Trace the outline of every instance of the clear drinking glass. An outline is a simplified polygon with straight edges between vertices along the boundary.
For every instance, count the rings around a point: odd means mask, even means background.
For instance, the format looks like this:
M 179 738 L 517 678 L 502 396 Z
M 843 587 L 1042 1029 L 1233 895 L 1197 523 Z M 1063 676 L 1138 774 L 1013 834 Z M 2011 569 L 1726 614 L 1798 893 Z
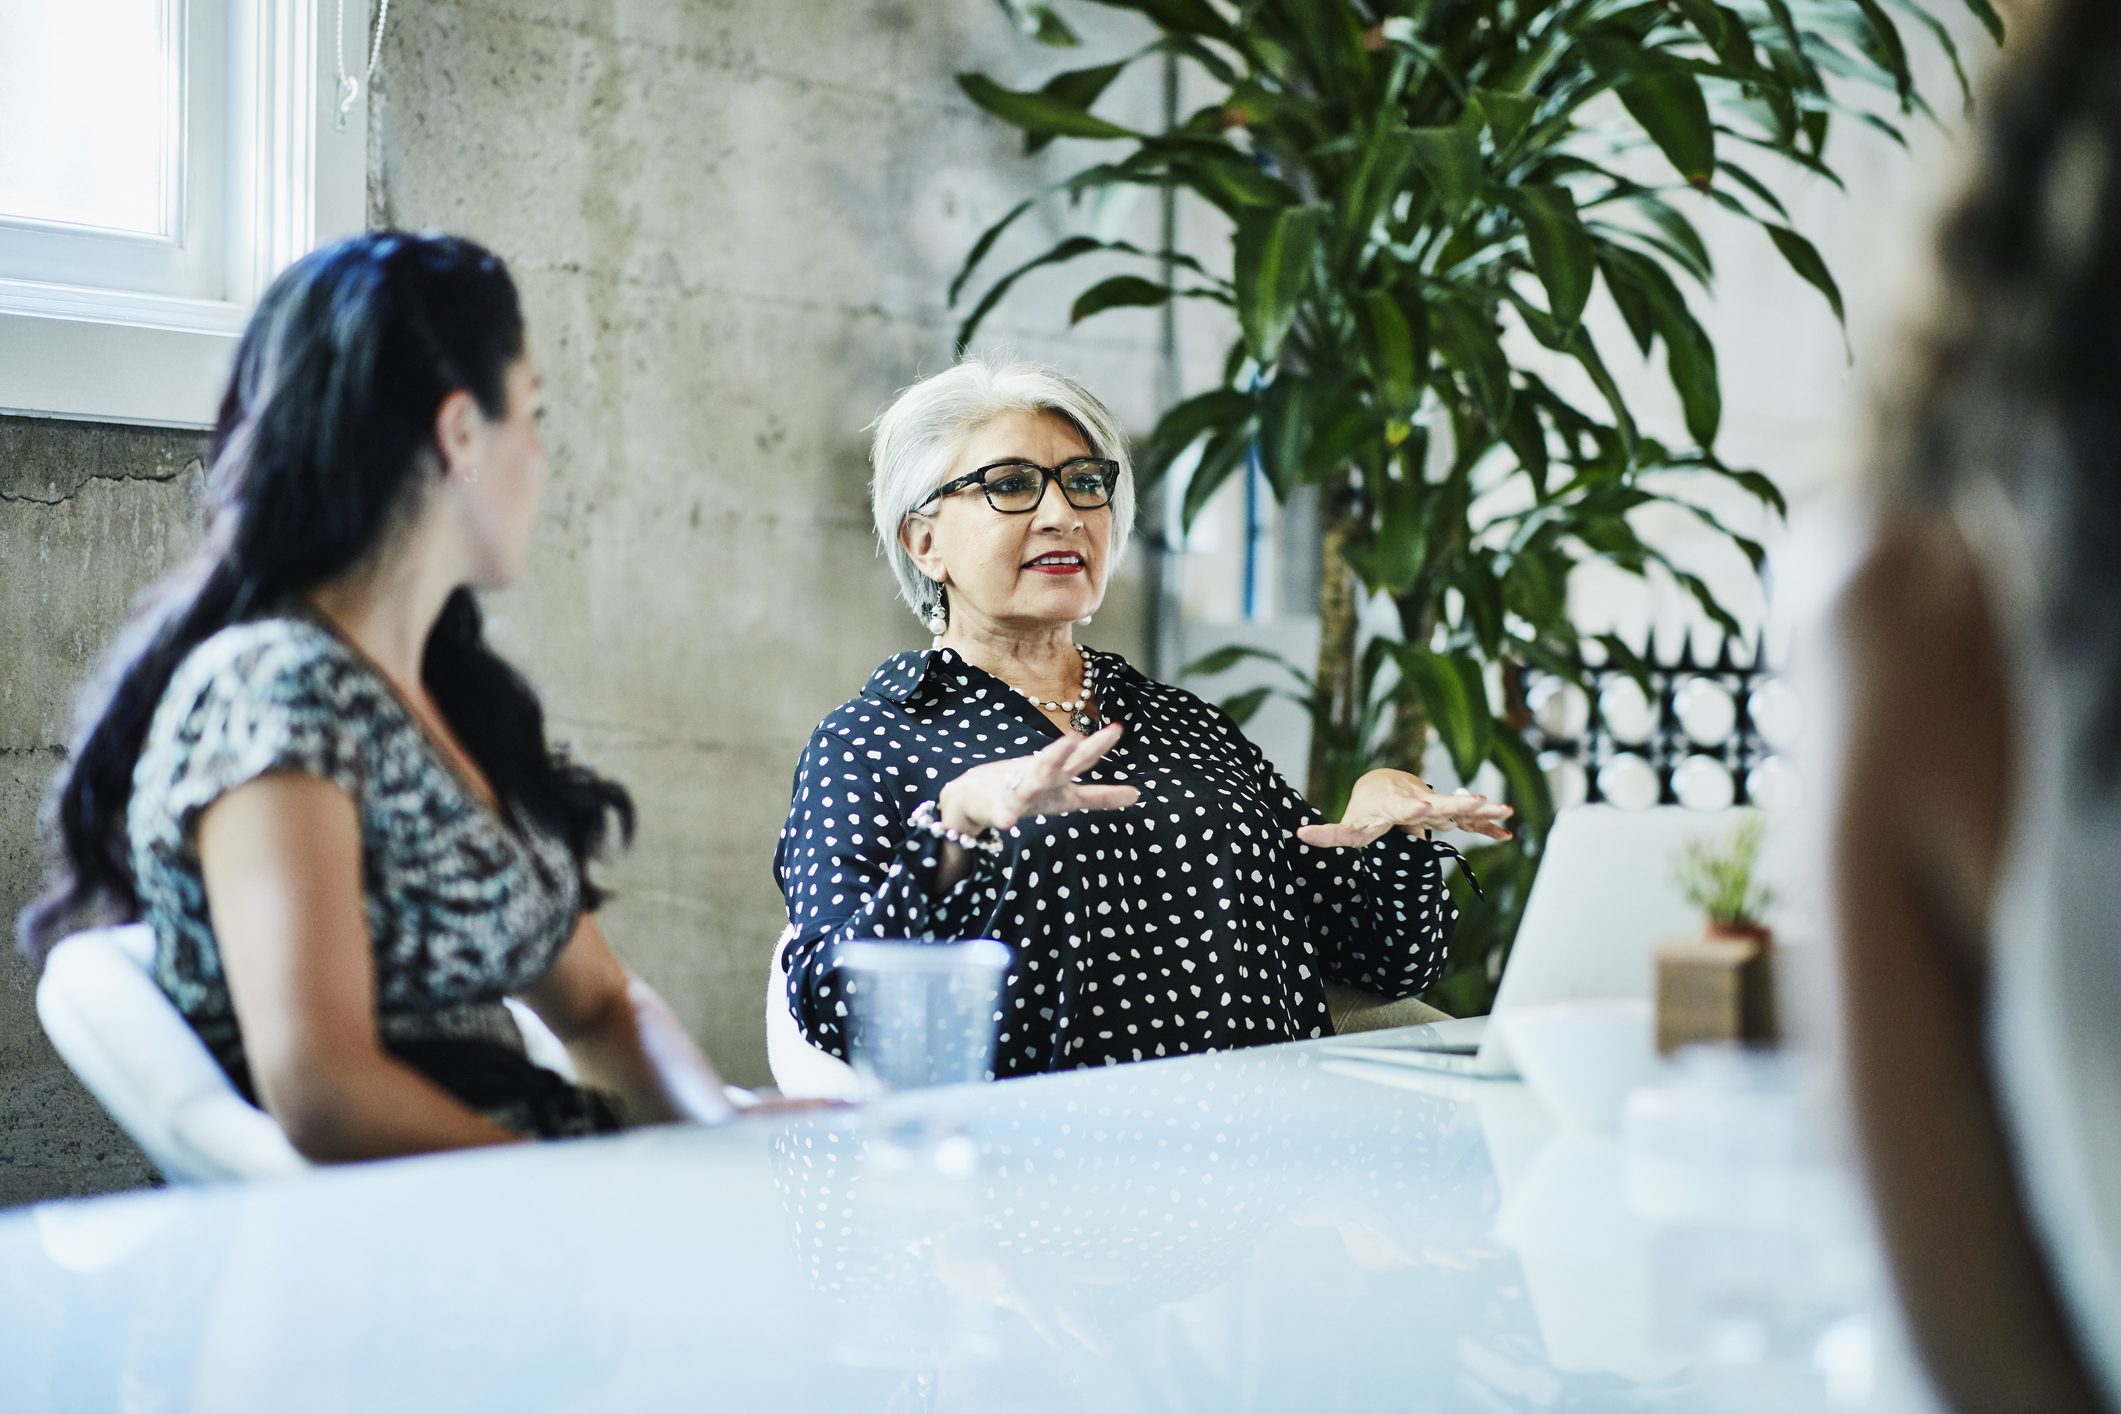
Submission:
M 859 1078 L 877 1097 L 865 1113 L 865 1154 L 874 1168 L 906 1167 L 932 1174 L 965 1175 L 979 1167 L 978 1147 L 964 1099 L 923 1092 L 984 1080 L 994 1062 L 1002 985 L 1011 956 L 1006 946 L 989 938 L 957 941 L 875 940 L 844 944 L 837 956 L 847 1002 L 848 1057 Z
M 871 1086 L 895 1092 L 983 1080 L 993 1065 L 1002 982 L 1011 957 L 1006 945 L 991 939 L 939 942 L 880 940 L 843 944 L 837 956 L 848 1007 L 849 1058 L 856 1072 Z

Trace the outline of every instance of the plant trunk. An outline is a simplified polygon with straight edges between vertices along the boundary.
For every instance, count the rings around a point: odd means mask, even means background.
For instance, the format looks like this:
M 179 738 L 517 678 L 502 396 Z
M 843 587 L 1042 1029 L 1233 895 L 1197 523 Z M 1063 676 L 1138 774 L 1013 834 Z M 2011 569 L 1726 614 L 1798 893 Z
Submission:
M 1320 637 L 1314 682 L 1319 701 L 1314 715 L 1307 774 L 1307 797 L 1322 810 L 1334 812 L 1338 791 L 1333 764 L 1333 737 L 1351 732 L 1361 713 L 1356 645 L 1357 611 L 1354 576 L 1346 557 L 1355 528 L 1351 477 L 1345 469 L 1332 478 L 1320 499 L 1322 530 L 1320 577 Z
M 1511 729 L 1521 734 L 1531 726 L 1533 719 L 1526 692 L 1524 663 L 1515 658 L 1506 656 L 1502 662 L 1503 720 Z
M 1432 730 L 1424 705 L 1403 681 L 1394 699 L 1393 726 L 1387 749 L 1387 759 L 1394 767 L 1421 776 Z M 1396 600 L 1403 642 L 1423 648 L 1430 647 L 1437 623 L 1434 601 L 1427 596 L 1407 595 Z

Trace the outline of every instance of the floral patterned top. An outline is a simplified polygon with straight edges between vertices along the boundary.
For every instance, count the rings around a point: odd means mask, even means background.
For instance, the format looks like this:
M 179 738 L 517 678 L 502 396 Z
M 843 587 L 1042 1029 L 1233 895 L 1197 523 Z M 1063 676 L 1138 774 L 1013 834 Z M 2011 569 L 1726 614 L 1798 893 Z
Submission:
M 378 1034 L 387 1048 L 496 1122 L 519 1132 L 551 1136 L 615 1128 L 619 1117 L 612 1097 L 574 1086 L 527 1062 L 520 1031 L 502 999 L 545 976 L 571 935 L 580 909 L 576 864 L 562 838 L 527 821 L 504 821 L 460 776 L 372 664 L 325 626 L 304 617 L 270 617 L 226 627 L 190 652 L 171 679 L 137 762 L 127 822 L 131 861 L 143 916 L 156 934 L 154 977 L 238 1084 L 251 1090 L 241 1035 L 213 932 L 195 839 L 195 824 L 210 804 L 234 788 L 272 772 L 298 772 L 341 786 L 358 806 L 367 917 L 374 955 Z

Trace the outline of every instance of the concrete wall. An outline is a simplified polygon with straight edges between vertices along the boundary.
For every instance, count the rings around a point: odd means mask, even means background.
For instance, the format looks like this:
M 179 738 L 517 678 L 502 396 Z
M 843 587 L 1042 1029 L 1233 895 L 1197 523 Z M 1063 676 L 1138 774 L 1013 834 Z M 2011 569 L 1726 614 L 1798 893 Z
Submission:
M 40 861 L 34 841 L 35 814 L 70 732 L 73 693 L 138 590 L 187 551 L 198 519 L 202 438 L 196 434 L 0 417 L 0 787 L 0 917 L 9 923 L 35 890 Z M 34 1019 L 31 972 L 10 946 L 0 951 L 0 1207 L 54 1194 L 94 1192 L 146 1183 L 152 1170 L 53 1055 Z
M 517 270 L 546 387 L 554 474 L 529 583 L 491 602 L 498 639 L 544 689 L 557 736 L 634 788 L 643 818 L 637 847 L 608 871 L 619 896 L 604 920 L 616 947 L 671 1000 L 734 1081 L 765 1080 L 761 1010 L 766 959 L 782 920 L 769 865 L 795 759 L 811 727 L 887 653 L 925 642 L 873 553 L 865 506 L 864 427 L 897 387 L 948 364 L 955 318 L 942 293 L 975 234 L 1072 154 L 1029 165 L 1011 136 L 959 96 L 950 75 L 974 67 L 1030 84 L 1137 39 L 1122 17 L 1091 11 L 1086 49 L 1054 55 L 1015 37 L 990 0 L 880 0 L 827 5 L 776 0 L 459 0 L 393 8 L 371 120 L 371 214 L 376 223 L 444 227 L 487 241 Z M 134 593 L 191 543 L 197 520 L 197 436 L 0 420 L 0 907 L 10 916 L 33 886 L 31 824 L 78 681 Z M 0 1204 L 142 1182 L 146 1169 L 67 1076 L 34 1028 L 25 969 L 10 963 L 0 982 Z M 1147 427 L 1163 376 L 1153 316 L 1114 314 L 1063 338 L 1066 289 L 1080 288 L 1081 264 L 1056 283 L 1026 282 L 981 339 L 1061 362 L 1109 395 L 1130 427 Z M 1140 658 L 1146 613 L 1138 562 L 1086 639 Z M 1034 221 L 994 256 L 996 270 L 1054 238 L 1055 224 Z M 1157 102 L 1153 69 L 1111 96 L 1116 113 Z M 1122 227 L 1154 226 L 1147 202 Z
M 795 760 L 817 719 L 856 689 L 883 654 L 926 642 L 874 554 L 867 512 L 864 427 L 897 387 L 948 364 L 954 321 L 942 298 L 962 252 L 1038 175 L 1009 134 L 958 95 L 951 73 L 973 67 L 1030 75 L 1039 59 L 986 0 L 817 6 L 757 0 L 681 3 L 576 3 L 408 5 L 394 15 L 372 128 L 376 222 L 453 229 L 487 241 L 507 254 L 526 293 L 533 349 L 546 377 L 554 483 L 529 584 L 494 602 L 499 637 L 546 690 L 558 734 L 636 790 L 644 824 L 636 848 L 611 871 L 620 895 L 605 921 L 616 946 L 671 999 L 735 1080 L 763 1081 L 762 969 L 784 919 L 769 867 Z M 992 329 L 1024 353 L 1059 359 L 1111 394 L 1133 426 L 1150 416 L 1157 371 L 1152 322 L 1112 323 L 1057 344 L 1064 307 L 1033 286 Z M 1141 596 L 1124 588 L 1089 640 L 1138 652 Z

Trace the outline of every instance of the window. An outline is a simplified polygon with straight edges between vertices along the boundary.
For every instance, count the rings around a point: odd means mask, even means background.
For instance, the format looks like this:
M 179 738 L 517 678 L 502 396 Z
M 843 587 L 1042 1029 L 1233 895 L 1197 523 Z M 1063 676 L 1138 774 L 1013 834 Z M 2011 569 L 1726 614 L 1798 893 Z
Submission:
M 30 0 L 0 6 L 0 411 L 180 426 L 206 426 L 248 310 L 275 270 L 322 239 L 361 227 L 365 205 L 365 108 L 356 103 L 342 132 L 336 124 L 334 3 L 329 0 Z M 367 5 L 348 0 L 346 27 L 366 26 Z M 347 48 L 366 56 L 358 35 Z

